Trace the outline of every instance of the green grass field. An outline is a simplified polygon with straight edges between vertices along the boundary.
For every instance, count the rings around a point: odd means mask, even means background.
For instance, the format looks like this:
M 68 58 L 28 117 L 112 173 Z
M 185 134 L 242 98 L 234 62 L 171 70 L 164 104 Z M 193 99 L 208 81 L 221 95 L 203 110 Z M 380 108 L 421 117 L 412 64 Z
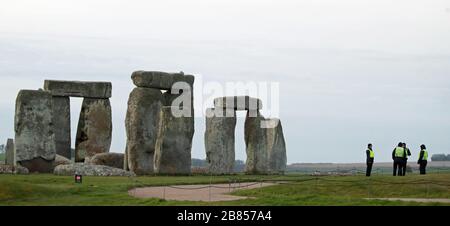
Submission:
M 149 205 L 248 205 L 275 206 L 298 205 L 330 205 L 334 206 L 349 205 L 450 205 L 442 203 L 426 203 L 391 201 L 368 200 L 364 198 L 387 198 L 391 197 L 398 198 L 450 198 L 450 174 L 446 173 L 424 175 L 409 175 L 405 177 L 394 177 L 386 175 L 375 175 L 369 179 L 363 176 L 334 176 L 316 177 L 298 174 L 291 174 L 284 176 L 248 176 L 244 175 L 213 177 L 206 176 L 174 177 L 138 177 L 134 178 L 118 177 L 83 177 L 83 184 L 75 184 L 72 177 L 66 177 L 50 175 L 0 175 L 0 205 L 47 205 L 54 206 L 67 205 L 71 206 L 78 205 L 118 205 L 122 206 Z M 249 190 L 243 190 L 232 193 L 236 195 L 255 197 L 251 199 L 215 203 L 168 201 L 157 199 L 140 199 L 129 196 L 127 190 L 136 187 L 170 185 L 193 184 L 227 183 L 231 180 L 248 181 L 282 181 L 286 184 Z

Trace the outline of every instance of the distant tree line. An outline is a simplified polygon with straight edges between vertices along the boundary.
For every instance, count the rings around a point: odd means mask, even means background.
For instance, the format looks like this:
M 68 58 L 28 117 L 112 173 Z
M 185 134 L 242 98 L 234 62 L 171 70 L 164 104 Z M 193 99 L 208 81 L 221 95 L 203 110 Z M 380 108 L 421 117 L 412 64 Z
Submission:
M 207 166 L 207 161 L 203 159 L 194 159 L 196 158 L 192 159 L 192 167 L 195 168 L 206 168 Z M 238 173 L 240 172 L 244 172 L 245 168 L 245 162 L 241 160 L 236 160 L 234 166 L 234 172 Z
M 450 154 L 444 155 L 446 154 L 433 154 L 431 158 L 432 161 L 450 161 Z
M 0 153 L 5 153 L 5 144 L 0 144 Z

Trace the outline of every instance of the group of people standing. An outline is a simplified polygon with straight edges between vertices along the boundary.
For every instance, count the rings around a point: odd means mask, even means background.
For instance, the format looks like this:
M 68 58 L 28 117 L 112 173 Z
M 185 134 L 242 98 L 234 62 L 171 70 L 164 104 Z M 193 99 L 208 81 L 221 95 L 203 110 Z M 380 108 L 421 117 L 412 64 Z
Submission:
M 394 161 L 393 168 L 393 176 L 406 176 L 406 170 L 407 166 L 408 156 L 411 156 L 411 151 L 406 147 L 406 143 L 400 142 L 397 147 L 393 150 L 392 155 L 393 163 Z M 416 163 L 420 165 L 420 174 L 426 174 L 426 170 L 428 155 L 425 144 L 420 145 L 421 150 L 419 156 L 418 162 Z M 366 177 L 371 175 L 372 168 L 374 161 L 374 156 L 375 154 L 372 148 L 372 144 L 368 144 L 366 152 L 366 157 L 367 155 L 366 162 L 367 166 L 366 173 Z

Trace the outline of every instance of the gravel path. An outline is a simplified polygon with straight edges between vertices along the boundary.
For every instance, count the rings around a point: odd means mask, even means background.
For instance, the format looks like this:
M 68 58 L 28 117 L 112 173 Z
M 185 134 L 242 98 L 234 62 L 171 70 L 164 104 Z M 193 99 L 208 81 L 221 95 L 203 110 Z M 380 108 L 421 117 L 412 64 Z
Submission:
M 237 196 L 229 195 L 229 193 L 239 190 L 245 190 L 277 185 L 273 183 L 238 183 L 236 184 L 214 184 L 210 187 L 207 185 L 181 185 L 158 187 L 152 187 L 136 188 L 129 191 L 129 195 L 139 198 L 158 198 L 167 200 L 188 201 L 201 201 L 208 202 L 225 201 L 229 201 L 245 199 L 250 197 Z

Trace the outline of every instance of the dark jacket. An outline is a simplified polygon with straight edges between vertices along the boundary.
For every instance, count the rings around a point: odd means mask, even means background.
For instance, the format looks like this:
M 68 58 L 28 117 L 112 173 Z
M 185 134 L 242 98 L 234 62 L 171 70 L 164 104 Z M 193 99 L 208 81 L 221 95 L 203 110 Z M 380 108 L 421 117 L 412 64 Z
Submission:
M 411 155 L 411 153 L 409 148 L 405 148 L 405 158 L 407 161 L 409 155 L 410 157 Z

